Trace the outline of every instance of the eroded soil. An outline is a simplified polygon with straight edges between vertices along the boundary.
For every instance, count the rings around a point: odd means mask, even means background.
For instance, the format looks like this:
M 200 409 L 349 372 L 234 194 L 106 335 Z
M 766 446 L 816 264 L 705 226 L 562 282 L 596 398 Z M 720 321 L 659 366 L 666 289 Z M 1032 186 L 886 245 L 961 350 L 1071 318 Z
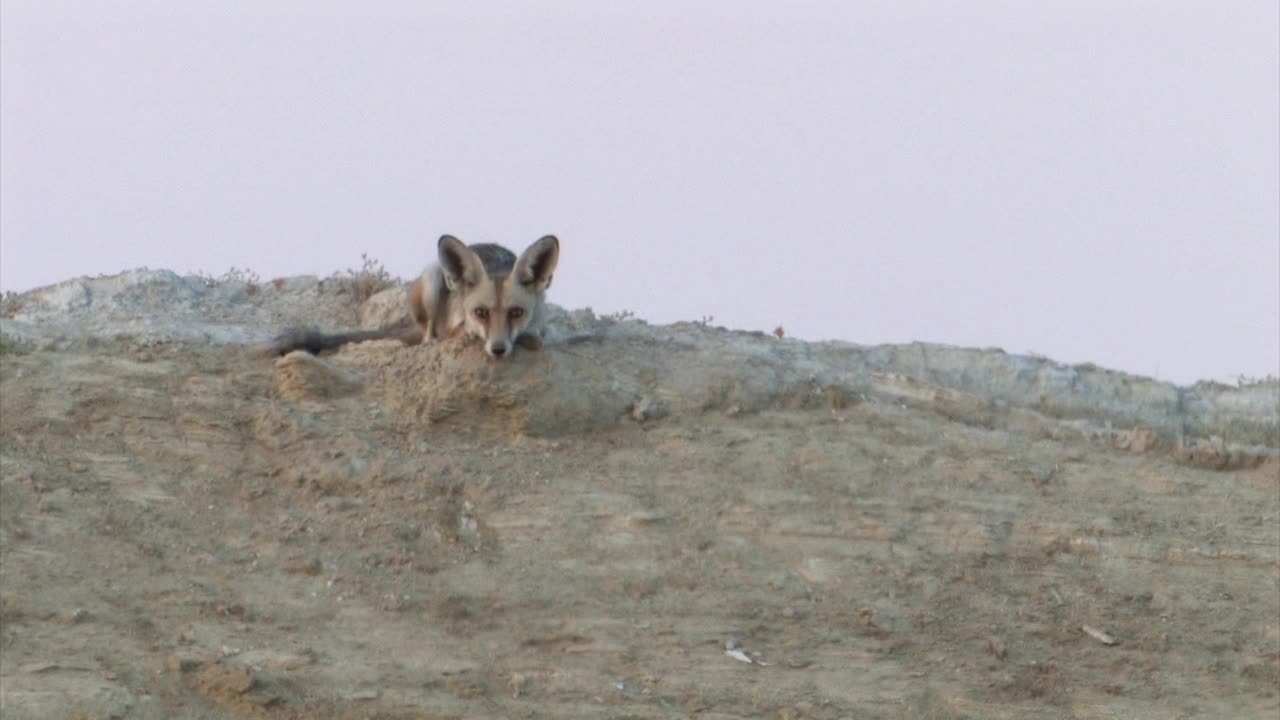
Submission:
M 477 422 L 474 407 L 446 421 L 389 395 L 428 350 L 375 345 L 343 351 L 330 364 L 352 375 L 297 379 L 298 360 L 274 362 L 241 350 L 186 344 L 135 345 L 123 338 L 76 350 L 7 352 L 0 357 L 0 700 L 5 718 L 509 718 L 962 718 L 1276 717 L 1280 710 L 1280 468 L 1274 460 L 1222 473 L 1181 463 L 1168 452 L 1132 451 L 1032 426 L 1004 427 L 867 397 L 756 412 L 721 409 L 624 420 L 614 427 L 530 436 L 519 423 Z M 509 420 L 522 410 L 519 395 L 487 411 Z M 725 653 L 728 641 L 759 661 L 751 664 Z

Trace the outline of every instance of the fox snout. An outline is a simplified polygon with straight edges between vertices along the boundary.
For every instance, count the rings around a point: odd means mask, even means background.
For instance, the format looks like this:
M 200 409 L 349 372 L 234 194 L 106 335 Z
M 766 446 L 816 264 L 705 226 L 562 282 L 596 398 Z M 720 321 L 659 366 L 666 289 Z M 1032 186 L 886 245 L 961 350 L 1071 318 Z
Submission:
M 514 341 L 519 332 L 512 325 L 504 312 L 491 313 L 483 333 L 485 353 L 492 358 L 501 359 L 508 357 L 512 354 Z

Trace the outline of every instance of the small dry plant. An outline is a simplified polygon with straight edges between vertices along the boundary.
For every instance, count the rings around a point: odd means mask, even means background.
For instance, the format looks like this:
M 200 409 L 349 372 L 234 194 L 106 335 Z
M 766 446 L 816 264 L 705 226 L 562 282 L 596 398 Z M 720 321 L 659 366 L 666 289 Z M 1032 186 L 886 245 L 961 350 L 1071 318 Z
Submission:
M 365 252 L 361 256 L 362 264 L 359 270 L 348 269 L 347 273 L 353 295 L 357 305 L 362 304 L 374 295 L 394 285 L 396 281 L 383 266 L 381 262 L 368 256 Z

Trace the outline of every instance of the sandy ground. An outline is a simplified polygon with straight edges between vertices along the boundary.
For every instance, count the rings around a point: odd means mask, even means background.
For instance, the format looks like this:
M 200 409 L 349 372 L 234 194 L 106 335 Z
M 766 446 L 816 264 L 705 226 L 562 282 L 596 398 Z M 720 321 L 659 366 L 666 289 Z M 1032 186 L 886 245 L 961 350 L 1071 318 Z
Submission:
M 350 299 L 299 308 L 231 292 L 261 314 L 195 333 L 161 322 L 172 287 L 89 334 L 65 330 L 94 307 L 76 292 L 41 317 L 11 303 L 0 358 L 0 708 L 4 718 L 1111 718 L 1274 718 L 1280 715 L 1280 462 L 1275 451 L 1273 388 L 1263 387 L 1260 417 L 1247 397 L 1200 394 L 1248 450 L 1230 449 L 1221 437 L 1174 438 L 1161 427 L 1124 429 L 1015 406 L 884 371 L 854 378 L 819 346 L 704 328 L 562 321 L 560 342 L 496 365 L 465 341 L 417 348 L 370 342 L 320 360 L 297 354 L 277 360 L 255 353 L 261 318 L 311 320 Z M 1129 395 L 1105 401 L 1121 409 L 1142 404 Z

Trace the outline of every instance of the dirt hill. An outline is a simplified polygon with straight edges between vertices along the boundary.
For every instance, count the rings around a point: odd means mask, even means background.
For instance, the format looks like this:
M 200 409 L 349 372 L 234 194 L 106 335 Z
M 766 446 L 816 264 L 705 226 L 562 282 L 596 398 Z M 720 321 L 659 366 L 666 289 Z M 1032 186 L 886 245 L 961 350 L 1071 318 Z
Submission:
M 556 309 L 546 349 L 494 363 L 465 340 L 424 347 L 368 342 L 326 357 L 263 355 L 265 344 L 286 326 L 378 326 L 400 313 L 399 288 L 377 293 L 366 277 L 210 280 L 142 270 L 106 278 L 79 279 L 3 300 L 0 323 L 0 713 L 6 718 L 964 718 L 1275 718 L 1280 711 L 1280 383 L 1178 387 L 1090 366 L 1067 367 L 1047 359 L 921 344 L 876 347 L 804 342 L 689 323 L 664 326 Z

